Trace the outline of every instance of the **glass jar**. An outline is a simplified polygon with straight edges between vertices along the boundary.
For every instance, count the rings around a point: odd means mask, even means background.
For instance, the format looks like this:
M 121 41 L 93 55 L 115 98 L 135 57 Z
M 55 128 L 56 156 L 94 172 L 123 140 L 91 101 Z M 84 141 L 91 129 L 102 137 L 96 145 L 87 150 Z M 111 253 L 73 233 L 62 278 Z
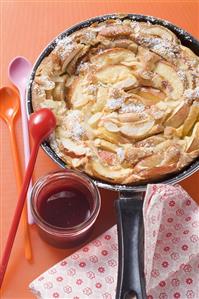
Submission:
M 50 244 L 56 247 L 63 248 L 67 248 L 76 246 L 87 240 L 93 228 L 93 226 L 99 213 L 101 205 L 101 200 L 99 192 L 97 188 L 90 178 L 83 174 L 72 170 L 62 170 L 60 171 L 52 172 L 39 179 L 33 186 L 31 197 L 31 209 L 34 220 L 38 228 L 39 233 L 42 238 Z

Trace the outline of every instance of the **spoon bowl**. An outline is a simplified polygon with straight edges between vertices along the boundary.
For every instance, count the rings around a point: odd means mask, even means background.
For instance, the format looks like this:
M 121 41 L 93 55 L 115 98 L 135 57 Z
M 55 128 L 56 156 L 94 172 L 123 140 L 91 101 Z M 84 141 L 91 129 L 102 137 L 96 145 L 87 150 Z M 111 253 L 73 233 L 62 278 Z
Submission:
M 29 129 L 32 136 L 35 142 L 39 142 L 40 143 L 50 135 L 54 129 L 56 125 L 56 120 L 54 114 L 49 109 L 45 108 L 41 109 L 39 111 L 32 114 L 31 114 L 29 122 Z
M 18 112 L 19 112 L 20 106 L 19 98 L 17 92 L 13 89 L 9 87 L 4 87 L 0 89 L 0 117 L 8 124 L 10 124 L 14 119 Z
M 13 59 L 9 65 L 9 77 L 12 83 L 18 87 L 20 90 L 20 88 L 24 88 L 25 85 L 26 87 L 27 79 L 30 75 L 32 68 L 32 66 L 30 62 L 24 57 L 18 56 L 20 57 L 16 57 L 14 60 Z

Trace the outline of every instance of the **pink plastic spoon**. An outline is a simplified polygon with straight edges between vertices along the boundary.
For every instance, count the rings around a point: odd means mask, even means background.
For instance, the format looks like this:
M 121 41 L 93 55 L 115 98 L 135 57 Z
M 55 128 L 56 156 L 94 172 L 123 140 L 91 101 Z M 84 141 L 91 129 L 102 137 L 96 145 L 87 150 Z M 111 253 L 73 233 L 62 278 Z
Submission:
M 8 263 L 12 248 L 15 238 L 21 216 L 26 197 L 27 192 L 32 175 L 38 152 L 39 146 L 43 140 L 47 138 L 51 134 L 54 129 L 56 125 L 56 120 L 54 114 L 49 109 L 45 108 L 31 114 L 29 122 L 29 129 L 34 141 L 34 143 L 31 154 L 30 158 L 23 182 L 22 187 L 17 203 L 14 216 L 12 222 L 7 240 L 2 259 L 0 267 L 0 289 L 2 284 L 5 273 Z
M 18 88 L 20 95 L 20 103 L 21 109 L 22 125 L 23 139 L 24 149 L 24 153 L 25 167 L 26 169 L 30 156 L 30 147 L 29 140 L 28 127 L 28 123 L 26 109 L 25 93 L 26 89 L 27 82 L 29 78 L 32 69 L 32 65 L 31 64 L 25 57 L 19 57 L 21 56 L 14 58 L 9 65 L 8 71 L 8 75 L 11 82 Z M 33 224 L 33 219 L 30 210 L 30 192 L 32 185 L 31 181 L 30 180 L 30 185 L 27 194 L 27 200 L 28 220 L 29 224 Z

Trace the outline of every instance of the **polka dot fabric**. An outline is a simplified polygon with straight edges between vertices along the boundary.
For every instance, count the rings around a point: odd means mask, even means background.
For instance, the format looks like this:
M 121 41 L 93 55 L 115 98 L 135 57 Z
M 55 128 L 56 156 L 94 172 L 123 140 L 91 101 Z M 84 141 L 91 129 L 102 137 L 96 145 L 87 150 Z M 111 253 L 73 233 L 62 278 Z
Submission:
M 177 298 L 186 299 L 192 298 L 199 299 L 199 210 L 198 206 L 180 186 L 158 185 L 149 185 L 145 197 L 144 207 L 143 207 L 145 231 L 145 270 L 148 299 L 168 299 Z
M 199 207 L 180 186 L 161 185 L 149 185 L 147 189 L 143 208 L 145 229 L 145 268 L 147 295 L 147 299 L 169 299 L 176 298 L 187 299 L 192 298 L 199 299 L 199 287 L 198 287 L 199 275 Z M 117 280 L 118 256 L 117 228 L 114 226 L 98 238 L 87 245 L 69 257 L 57 264 L 33 281 L 29 286 L 38 298 L 59 298 L 82 299 L 90 298 L 95 299 L 114 299 Z

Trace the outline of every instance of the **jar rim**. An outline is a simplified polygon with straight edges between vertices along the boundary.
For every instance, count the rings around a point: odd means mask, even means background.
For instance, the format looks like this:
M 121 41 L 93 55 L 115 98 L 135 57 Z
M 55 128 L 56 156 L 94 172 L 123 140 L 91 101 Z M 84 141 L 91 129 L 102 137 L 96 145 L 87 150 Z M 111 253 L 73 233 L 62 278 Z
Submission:
M 82 173 L 74 170 L 66 169 L 68 170 L 60 170 L 52 171 L 41 177 L 36 181 L 32 189 L 31 195 L 30 206 L 32 214 L 36 224 L 44 230 L 49 233 L 49 229 L 51 233 L 58 233 L 62 235 L 74 235 L 72 234 L 78 235 L 78 233 L 82 233 L 83 231 L 88 229 L 93 223 L 97 217 L 99 213 L 101 205 L 101 197 L 99 191 L 97 187 L 94 183 L 89 177 Z M 82 180 L 77 183 L 84 185 L 91 193 L 94 204 L 94 206 L 91 213 L 87 219 L 77 225 L 71 227 L 65 228 L 56 226 L 49 223 L 42 218 L 39 213 L 37 209 L 36 201 L 35 199 L 44 186 L 45 186 L 52 181 L 65 178 L 69 178 L 72 174 L 74 178 Z M 89 183 L 93 190 L 91 190 L 82 182 Z

